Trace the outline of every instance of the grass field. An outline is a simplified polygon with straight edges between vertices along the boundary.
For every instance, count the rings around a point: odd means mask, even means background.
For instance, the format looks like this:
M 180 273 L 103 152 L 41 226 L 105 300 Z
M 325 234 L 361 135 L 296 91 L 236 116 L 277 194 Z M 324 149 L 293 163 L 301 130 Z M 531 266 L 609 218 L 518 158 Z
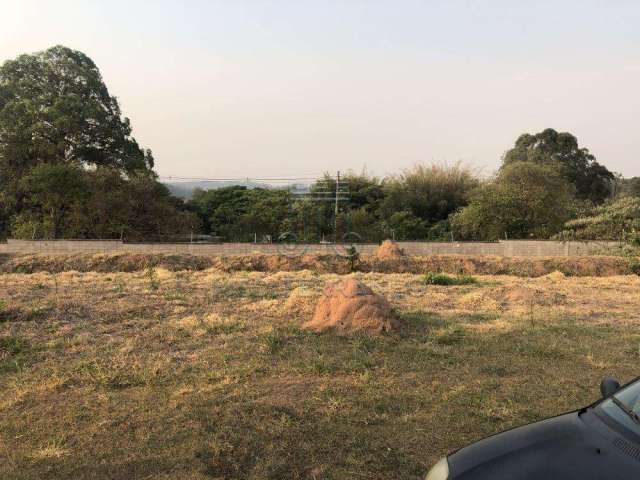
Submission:
M 353 275 L 389 299 L 403 322 L 403 329 L 383 337 L 319 335 L 299 329 L 312 314 L 314 304 L 325 283 L 338 277 L 306 271 L 277 273 L 197 271 L 174 272 L 152 269 L 131 273 L 71 273 L 0 274 L 0 479 L 241 479 L 398 479 L 418 479 L 439 456 L 483 436 L 588 404 L 597 398 L 599 381 L 604 374 L 613 374 L 626 381 L 639 374 L 640 344 L 640 276 L 566 277 L 558 273 L 531 279 L 505 276 L 479 276 L 476 283 L 449 286 L 427 285 L 423 275 L 360 273 Z

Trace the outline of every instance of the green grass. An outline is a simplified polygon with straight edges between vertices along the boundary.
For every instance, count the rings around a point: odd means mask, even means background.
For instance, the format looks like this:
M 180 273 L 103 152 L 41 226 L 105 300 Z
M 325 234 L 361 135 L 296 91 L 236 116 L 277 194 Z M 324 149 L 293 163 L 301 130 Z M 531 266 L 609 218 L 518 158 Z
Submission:
M 477 284 L 478 280 L 474 277 L 469 275 L 461 275 L 453 276 L 443 273 L 439 273 L 429 272 L 425 275 L 423 280 L 425 284 L 430 285 L 439 285 L 443 286 L 460 285 L 468 285 Z
M 0 337 L 0 352 L 4 353 L 8 356 L 14 356 L 21 353 L 25 350 L 27 346 L 27 342 L 23 339 L 19 337 L 11 336 L 5 337 Z

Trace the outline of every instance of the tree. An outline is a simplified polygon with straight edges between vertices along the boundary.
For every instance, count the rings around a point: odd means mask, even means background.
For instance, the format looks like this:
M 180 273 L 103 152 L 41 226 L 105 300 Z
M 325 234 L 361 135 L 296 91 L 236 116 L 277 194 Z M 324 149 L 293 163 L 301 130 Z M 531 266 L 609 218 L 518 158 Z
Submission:
M 197 189 L 194 193 L 189 203 L 191 207 L 200 217 L 206 232 L 229 238 L 233 237 L 237 233 L 236 222 L 247 210 L 249 202 L 248 193 L 248 189 L 244 186 L 231 186 L 209 190 L 203 190 Z
M 244 186 L 230 186 L 217 189 L 207 190 L 196 190 L 189 202 L 190 209 L 198 214 L 202 221 L 205 231 L 222 236 L 229 240 L 248 241 L 253 240 L 255 235 L 262 237 L 269 234 L 273 239 L 283 232 L 283 224 L 290 212 L 291 196 L 288 191 L 280 189 L 269 189 L 261 188 L 249 189 Z
M 503 159 L 503 168 L 515 162 L 531 162 L 543 165 L 556 165 L 564 178 L 575 187 L 577 197 L 584 200 L 589 200 L 597 204 L 601 203 L 611 195 L 612 187 L 615 177 L 607 168 L 598 163 L 594 155 L 590 153 L 588 149 L 579 147 L 577 138 L 571 134 L 566 132 L 560 133 L 550 128 L 536 134 L 523 134 L 516 141 L 515 146 L 506 153 Z
M 368 175 L 364 169 L 361 173 L 349 172 L 341 178 L 341 188 L 337 223 L 338 229 L 338 241 L 379 241 L 385 238 L 382 221 L 380 207 L 384 199 L 384 189 L 379 178 Z M 335 228 L 334 220 L 335 210 L 335 204 L 330 200 L 319 207 L 324 211 L 322 228 L 332 233 Z M 329 199 L 335 198 L 336 182 L 326 174 L 324 182 L 330 192 Z
M 21 236 L 34 237 L 40 228 L 44 238 L 58 239 L 63 229 L 64 222 L 68 220 L 69 212 L 89 196 L 89 192 L 85 172 L 76 166 L 64 164 L 40 164 L 29 171 L 29 173 L 21 179 L 20 186 L 25 193 L 26 202 L 30 208 L 24 210 L 15 220 L 15 229 Z M 33 232 L 27 231 L 33 229 Z
M 632 177 L 630 178 L 619 178 L 617 182 L 616 189 L 616 194 L 622 196 L 631 196 L 640 197 L 640 177 Z
M 8 235 L 9 231 L 10 217 L 11 212 L 9 207 L 9 203 L 5 189 L 0 184 L 0 240 L 5 239 Z
M 632 239 L 636 242 L 640 235 L 640 198 L 633 196 L 624 195 L 616 199 L 595 207 L 577 218 L 567 222 L 566 229 L 561 236 L 565 238 L 573 238 L 583 240 L 619 240 Z
M 182 201 L 170 195 L 169 190 L 157 181 L 153 169 L 154 161 L 150 150 L 143 150 L 132 136 L 129 119 L 122 116 L 117 99 L 110 94 L 95 63 L 83 53 L 59 46 L 31 55 L 24 55 L 0 65 L 0 208 L 0 235 L 8 222 L 12 225 L 12 235 L 21 237 L 43 236 L 47 238 L 118 238 L 123 235 L 130 240 L 189 233 L 199 228 L 198 218 L 188 211 Z
M 347 242 L 370 241 L 380 241 L 386 238 L 388 235 L 384 228 L 384 224 L 380 220 L 376 211 L 372 211 L 365 206 L 349 209 L 339 214 L 339 229 L 342 238 L 338 239 Z
M 69 163 L 98 166 L 110 166 L 127 173 L 135 171 L 151 171 L 153 164 L 151 151 L 141 149 L 131 134 L 129 118 L 122 117 L 117 99 L 110 95 L 98 69 L 91 59 L 83 53 L 61 46 L 57 46 L 40 53 L 23 55 L 0 66 L 0 175 L 11 181 L 15 181 L 33 167 L 41 163 Z
M 30 171 L 19 183 L 25 194 L 25 207 L 15 216 L 13 224 L 13 235 L 18 238 L 89 238 L 118 239 L 122 237 L 129 240 L 183 238 L 199 230 L 199 219 L 195 214 L 188 212 L 181 200 L 171 196 L 167 188 L 147 174 L 132 174 L 127 179 L 113 168 L 101 167 L 93 171 L 88 171 L 66 164 L 41 164 Z
M 122 185 L 121 196 L 126 200 L 125 211 L 127 215 L 122 223 L 126 225 L 124 233 L 126 238 L 140 240 L 157 238 L 163 240 L 198 232 L 200 228 L 200 222 L 197 216 L 189 211 L 181 199 L 172 196 L 167 187 L 145 173 L 141 172 L 132 174 Z M 110 197 L 112 192 L 108 189 L 105 196 Z
M 504 166 L 494 180 L 476 190 L 469 205 L 450 217 L 452 228 L 457 238 L 473 240 L 496 240 L 504 237 L 513 238 L 547 238 L 561 230 L 565 222 L 570 218 L 573 204 L 573 188 L 563 177 L 556 167 L 528 162 L 514 162 Z
M 256 188 L 247 191 L 248 204 L 245 213 L 240 216 L 237 221 L 239 229 L 239 235 L 243 235 L 245 239 L 251 240 L 256 236 L 259 238 L 266 236 L 276 239 L 283 231 L 283 224 L 289 214 L 291 202 L 291 195 L 287 190 L 279 189 L 270 189 Z
M 472 191 L 479 185 L 479 181 L 472 171 L 460 164 L 451 166 L 439 165 L 417 165 L 397 176 L 387 179 L 384 183 L 385 197 L 381 206 L 384 217 L 389 225 L 396 230 L 398 235 L 402 230 L 401 237 L 412 239 L 425 238 L 427 229 L 432 226 L 447 219 L 450 214 L 467 205 Z

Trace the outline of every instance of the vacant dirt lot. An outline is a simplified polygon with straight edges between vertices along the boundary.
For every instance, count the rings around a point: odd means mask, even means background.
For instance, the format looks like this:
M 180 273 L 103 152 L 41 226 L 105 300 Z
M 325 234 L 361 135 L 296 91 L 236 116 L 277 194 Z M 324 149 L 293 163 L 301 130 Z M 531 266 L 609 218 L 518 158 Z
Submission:
M 337 274 L 312 272 L 226 272 L 218 268 L 174 272 L 160 268 L 124 273 L 7 273 L 0 276 L 0 479 L 84 478 L 88 479 L 199 478 L 418 479 L 439 456 L 482 436 L 588 404 L 598 397 L 598 383 L 603 374 L 613 374 L 625 381 L 637 375 L 640 350 L 640 276 L 566 277 L 559 273 L 531 278 L 480 276 L 477 284 L 458 286 L 427 286 L 419 274 L 357 273 L 353 275 L 390 301 L 403 325 L 397 332 L 377 337 L 317 334 L 299 328 L 312 317 L 314 304 L 325 284 L 338 278 Z

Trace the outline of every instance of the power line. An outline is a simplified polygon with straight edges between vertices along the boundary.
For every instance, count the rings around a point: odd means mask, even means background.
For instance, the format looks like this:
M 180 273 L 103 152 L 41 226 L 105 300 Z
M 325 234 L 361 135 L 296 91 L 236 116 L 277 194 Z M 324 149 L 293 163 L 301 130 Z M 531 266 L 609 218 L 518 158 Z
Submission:
M 211 182 L 219 182 L 224 181 L 229 182 L 231 181 L 236 182 L 260 181 L 264 182 L 289 181 L 317 181 L 322 179 L 322 176 L 312 177 L 299 177 L 277 178 L 254 178 L 250 177 L 232 178 L 218 178 L 196 177 L 168 176 L 159 176 L 159 178 L 166 180 L 196 181 Z

